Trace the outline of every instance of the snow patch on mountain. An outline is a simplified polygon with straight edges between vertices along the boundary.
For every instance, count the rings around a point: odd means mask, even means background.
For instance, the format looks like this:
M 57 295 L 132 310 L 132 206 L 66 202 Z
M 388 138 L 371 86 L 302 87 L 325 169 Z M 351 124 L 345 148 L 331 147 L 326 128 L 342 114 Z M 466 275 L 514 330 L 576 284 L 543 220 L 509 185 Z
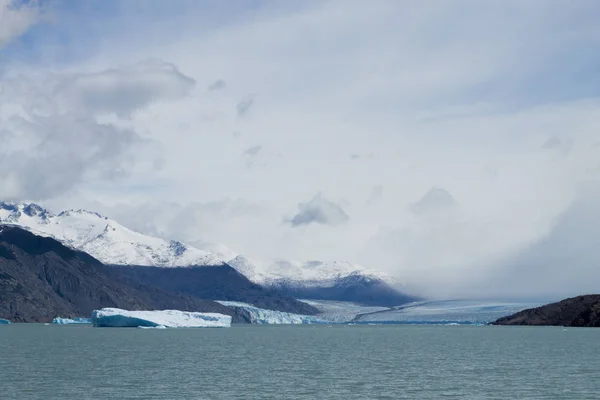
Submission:
M 68 210 L 55 215 L 35 204 L 20 203 L 14 204 L 0 203 L 0 223 L 16 225 L 26 228 L 38 235 L 52 237 L 72 247 L 86 252 L 106 264 L 169 267 L 202 266 L 207 265 L 225 265 L 223 259 L 209 252 L 192 247 L 176 241 L 170 241 L 133 231 L 108 218 L 97 213 L 84 210 Z

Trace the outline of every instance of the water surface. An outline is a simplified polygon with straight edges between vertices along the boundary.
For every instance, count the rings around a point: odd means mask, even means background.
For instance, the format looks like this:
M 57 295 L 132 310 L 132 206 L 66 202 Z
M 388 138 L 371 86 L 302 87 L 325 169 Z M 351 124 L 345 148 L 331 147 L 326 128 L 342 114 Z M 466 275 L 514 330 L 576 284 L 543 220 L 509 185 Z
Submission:
M 48 326 L 32 324 L 15 324 L 0 327 L 0 399 L 23 399 L 371 399 L 600 399 L 600 329 L 449 326 L 255 326 L 235 326 L 229 329 L 171 329 L 159 330 L 95 328 L 87 326 Z

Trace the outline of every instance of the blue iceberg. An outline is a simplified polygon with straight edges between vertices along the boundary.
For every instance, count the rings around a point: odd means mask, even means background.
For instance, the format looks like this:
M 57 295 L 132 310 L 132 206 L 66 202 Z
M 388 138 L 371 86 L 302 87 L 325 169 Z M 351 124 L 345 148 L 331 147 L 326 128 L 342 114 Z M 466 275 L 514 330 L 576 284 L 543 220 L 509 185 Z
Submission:
M 175 310 L 149 311 L 131 311 L 114 308 L 104 308 L 100 310 L 94 310 L 92 314 L 92 324 L 96 327 L 231 327 L 231 316 L 215 313 L 188 312 Z
M 4 319 L 0 319 L 0 325 L 6 324 L 10 324 L 12 323 L 8 320 Z

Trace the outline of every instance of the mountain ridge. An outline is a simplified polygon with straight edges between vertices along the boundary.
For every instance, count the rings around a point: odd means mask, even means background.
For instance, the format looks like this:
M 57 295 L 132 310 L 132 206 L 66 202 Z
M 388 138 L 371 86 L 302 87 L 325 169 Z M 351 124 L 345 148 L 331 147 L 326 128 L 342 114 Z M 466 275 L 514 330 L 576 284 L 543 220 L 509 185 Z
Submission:
M 12 204 L 0 202 L 0 223 L 23 227 L 39 235 L 52 237 L 73 248 L 84 251 L 108 265 L 116 266 L 176 268 L 230 266 L 253 282 L 269 290 L 279 291 L 290 297 L 324 300 L 356 301 L 376 305 L 399 305 L 417 299 L 399 292 L 394 286 L 402 286 L 387 274 L 344 261 L 301 261 L 280 260 L 267 265 L 257 263 L 242 255 L 235 253 L 223 245 L 211 244 L 210 248 L 219 249 L 221 254 L 237 255 L 230 261 L 207 251 L 173 240 L 162 239 L 134 231 L 99 213 L 82 209 L 66 210 L 55 214 L 34 203 L 18 203 Z M 129 272 L 122 269 L 121 273 L 126 273 L 135 279 L 142 277 L 152 284 L 163 284 L 157 276 L 169 276 L 169 272 L 145 271 Z M 196 280 L 203 275 L 200 271 L 195 271 L 190 278 Z M 189 290 L 185 282 L 181 280 L 182 289 Z M 224 300 L 245 300 L 229 298 Z

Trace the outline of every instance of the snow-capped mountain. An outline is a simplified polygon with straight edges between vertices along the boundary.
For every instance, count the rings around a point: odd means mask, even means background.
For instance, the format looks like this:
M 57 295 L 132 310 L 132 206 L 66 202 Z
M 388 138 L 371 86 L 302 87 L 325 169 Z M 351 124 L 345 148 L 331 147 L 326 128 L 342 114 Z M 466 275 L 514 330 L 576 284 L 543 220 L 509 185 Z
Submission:
M 372 305 L 391 306 L 400 305 L 417 299 L 401 293 L 394 286 L 402 285 L 386 274 L 347 262 L 334 261 L 330 262 L 312 261 L 305 262 L 281 261 L 276 262 L 266 268 L 243 256 L 238 256 L 227 263 L 233 267 L 253 281 L 265 287 L 276 289 L 290 296 L 302 299 L 348 301 Z
M 270 286 L 285 282 L 310 287 L 327 287 L 342 279 L 353 276 L 361 276 L 367 279 L 383 280 L 392 284 L 392 278 L 381 272 L 369 269 L 360 265 L 342 261 L 333 261 L 329 262 L 315 261 L 307 261 L 303 262 L 299 261 L 279 260 L 266 267 L 242 255 L 239 255 L 227 263 L 256 283 L 265 284 Z
M 170 241 L 133 231 L 108 218 L 97 213 L 84 210 L 69 210 L 55 214 L 33 203 L 6 204 L 0 202 L 0 224 L 10 224 L 23 227 L 38 235 L 52 237 L 73 248 L 84 251 L 106 264 L 132 266 L 175 267 L 229 265 L 253 282 L 268 289 L 274 289 L 290 297 L 320 300 L 352 301 L 372 305 L 395 306 L 415 299 L 394 289 L 400 286 L 390 277 L 380 272 L 347 262 L 334 261 L 330 262 L 313 261 L 301 262 L 280 260 L 269 264 L 258 263 L 232 251 L 225 246 L 208 242 L 196 242 L 202 249 L 174 241 Z
M 96 213 L 83 210 L 68 210 L 55 215 L 36 204 L 30 203 L 22 203 L 10 204 L 0 202 L 0 223 L 21 226 L 39 235 L 52 237 L 71 247 L 84 251 L 106 264 L 169 267 L 220 265 L 225 264 L 224 260 L 206 251 L 195 248 L 176 241 L 169 241 L 133 231 L 108 218 Z

